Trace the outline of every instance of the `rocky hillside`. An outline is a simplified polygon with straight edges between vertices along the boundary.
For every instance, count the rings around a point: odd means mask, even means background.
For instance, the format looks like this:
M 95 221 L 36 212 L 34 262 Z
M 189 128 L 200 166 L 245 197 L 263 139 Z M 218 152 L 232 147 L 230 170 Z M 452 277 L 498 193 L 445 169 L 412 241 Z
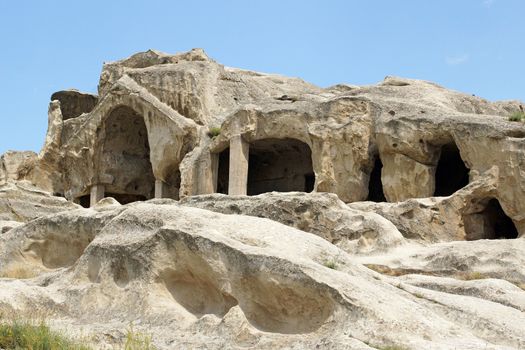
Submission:
M 103 66 L 98 97 L 72 90 L 55 93 L 49 108 L 49 129 L 42 152 L 9 152 L 0 157 L 0 314 L 20 318 L 44 317 L 52 328 L 64 331 L 95 349 L 122 348 L 128 326 L 150 337 L 156 349 L 525 349 L 525 124 L 508 117 L 523 110 L 520 101 L 495 102 L 449 90 L 429 82 L 390 77 L 374 86 L 337 85 L 323 90 L 301 80 L 225 67 L 207 57 L 201 49 L 175 55 L 149 51 Z M 247 149 L 245 167 L 233 155 L 238 140 Z M 232 186 L 246 192 L 232 194 Z

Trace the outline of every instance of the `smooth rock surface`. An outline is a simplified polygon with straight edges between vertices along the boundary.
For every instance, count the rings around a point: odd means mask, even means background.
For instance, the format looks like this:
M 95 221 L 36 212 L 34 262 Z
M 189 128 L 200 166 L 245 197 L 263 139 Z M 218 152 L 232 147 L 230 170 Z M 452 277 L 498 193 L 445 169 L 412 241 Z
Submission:
M 29 315 L 36 309 L 53 310 L 52 321 L 59 325 L 67 319 L 72 329 L 81 330 L 99 344 L 110 344 L 100 340 L 100 334 L 113 334 L 133 320 L 137 329 L 147 329 L 158 348 L 226 348 L 329 348 L 368 349 L 395 344 L 411 349 L 431 348 L 448 349 L 510 349 L 524 346 L 525 315 L 520 309 L 520 291 L 499 283 L 508 295 L 495 300 L 489 292 L 470 295 L 450 290 L 450 282 L 444 283 L 441 291 L 434 287 L 423 288 L 415 281 L 382 276 L 358 264 L 353 257 L 321 238 L 267 219 L 238 215 L 226 215 L 179 205 L 170 201 L 74 210 L 39 219 L 9 231 L 2 236 L 3 253 L 0 257 L 0 272 L 7 276 L 15 269 L 37 271 L 38 277 L 26 280 L 0 279 L 0 309 L 7 313 L 15 311 L 20 315 Z M 56 244 L 74 247 L 67 256 Z

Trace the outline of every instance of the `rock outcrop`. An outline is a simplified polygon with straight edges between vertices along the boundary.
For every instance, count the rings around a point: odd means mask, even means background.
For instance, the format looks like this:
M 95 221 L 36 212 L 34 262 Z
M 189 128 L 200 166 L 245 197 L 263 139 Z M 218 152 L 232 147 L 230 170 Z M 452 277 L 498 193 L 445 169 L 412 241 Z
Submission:
M 446 89 L 430 82 L 391 77 L 376 85 L 363 87 L 343 85 L 322 89 L 301 80 L 225 67 L 211 59 L 202 50 L 196 49 L 186 53 L 170 55 L 151 50 L 120 61 L 104 64 L 97 97 L 71 90 L 55 93 L 49 109 L 49 127 L 44 148 L 38 156 L 22 154 L 16 156 L 28 158 L 18 170 L 7 164 L 0 178 L 24 178 L 51 192 L 63 194 L 67 199 L 87 204 L 93 192 L 93 204 L 107 194 L 124 203 L 154 198 L 181 198 L 201 194 L 223 193 L 251 195 L 274 191 L 329 192 L 348 203 L 367 200 L 379 202 L 398 202 L 412 199 L 451 195 L 459 190 L 475 189 L 468 184 L 478 183 L 476 193 L 471 193 L 471 201 L 454 210 L 472 214 L 464 225 L 480 229 L 483 218 L 472 215 L 492 210 L 493 200 L 513 222 L 519 235 L 525 234 L 525 187 L 523 171 L 525 128 L 523 123 L 509 121 L 509 115 L 524 108 L 520 101 L 494 102 Z M 482 238 L 491 235 L 487 227 L 487 233 L 476 236 Z
M 61 197 L 57 197 L 37 188 L 26 182 L 11 182 L 0 186 L 0 220 L 24 223 L 37 218 L 60 212 L 79 208 L 79 206 Z
M 346 251 L 355 254 L 366 254 L 390 249 L 403 244 L 404 240 L 402 235 L 392 223 L 381 216 L 374 213 L 351 209 L 342 202 L 334 194 L 320 193 L 305 194 L 301 193 L 271 193 L 256 196 L 244 197 L 231 197 L 223 195 L 212 195 L 188 197 L 181 201 L 181 205 L 201 208 L 226 214 L 239 214 L 267 218 L 319 236 Z
M 6 275 L 30 271 L 38 275 L 29 281 L 1 279 L 0 310 L 29 316 L 36 309 L 52 310 L 57 320 L 70 320 L 74 328 L 109 333 L 131 321 L 140 319 L 140 328 L 147 327 L 159 348 L 186 348 L 205 347 L 210 349 L 252 347 L 266 349 L 287 347 L 298 348 L 335 348 L 368 349 L 397 344 L 416 349 L 427 347 L 474 349 L 520 348 L 525 344 L 522 290 L 502 282 L 487 282 L 466 293 L 462 282 L 401 278 L 382 276 L 360 265 L 351 256 L 320 237 L 266 219 L 237 215 L 226 215 L 179 205 L 171 200 L 125 206 L 109 203 L 89 209 L 78 209 L 38 219 L 9 231 L 2 237 L 3 252 L 0 257 L 0 272 Z M 103 339 L 91 338 L 103 345 Z M 498 297 L 491 290 L 501 292 Z
M 196 49 L 175 56 L 151 50 L 103 66 L 97 96 L 68 89 L 53 94 L 48 111 L 48 129 L 41 152 L 8 152 L 0 157 L 0 314 L 31 318 L 37 311 L 47 315 L 50 325 L 80 336 L 98 349 L 121 346 L 128 324 L 150 336 L 158 349 L 276 349 L 520 349 L 525 347 L 525 123 L 510 120 L 510 114 L 523 112 L 522 101 L 495 102 L 449 90 L 430 82 L 393 77 L 371 86 L 338 85 L 323 89 L 298 79 L 226 67 L 209 58 L 203 50 Z

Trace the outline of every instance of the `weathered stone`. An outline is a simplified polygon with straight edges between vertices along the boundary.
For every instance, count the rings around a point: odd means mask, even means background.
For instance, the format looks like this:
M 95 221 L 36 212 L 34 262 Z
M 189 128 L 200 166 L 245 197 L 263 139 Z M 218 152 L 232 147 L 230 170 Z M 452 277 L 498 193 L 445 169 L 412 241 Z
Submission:
M 362 87 L 342 84 L 323 89 L 297 79 L 225 67 L 197 49 L 174 56 L 151 50 L 103 66 L 98 97 L 68 90 L 54 94 L 48 110 L 48 132 L 41 152 L 7 152 L 0 159 L 0 276 L 0 313 L 32 318 L 36 309 L 48 315 L 50 324 L 82 336 L 98 348 L 120 347 L 130 320 L 137 321 L 139 330 L 152 335 L 156 348 L 209 348 L 303 349 L 307 348 L 516 349 L 525 347 L 525 291 L 525 124 L 509 121 L 509 115 L 524 109 L 520 101 L 493 102 L 446 89 L 430 82 L 390 77 L 375 85 Z
M 51 101 L 60 101 L 60 106 L 61 112 L 64 120 L 75 118 L 85 113 L 91 112 L 96 105 L 98 101 L 98 96 L 87 93 L 84 93 L 74 89 L 59 91 L 52 94 Z
M 137 203 L 126 206 L 104 205 L 90 209 L 80 209 L 38 219 L 3 234 L 3 250 L 0 254 L 0 273 L 6 276 L 30 271 L 37 276 L 29 280 L 0 279 L 0 311 L 7 313 L 16 312 L 19 317 L 31 316 L 38 307 L 54 311 L 48 322 L 67 325 L 69 332 L 82 332 L 84 340 L 96 342 L 97 346 L 107 345 L 100 332 L 114 334 L 128 326 L 129 319 L 141 321 L 133 328 L 152 335 L 154 345 L 163 348 L 177 346 L 214 349 L 253 346 L 264 349 L 281 348 L 334 348 L 367 349 L 367 343 L 374 347 L 400 346 L 475 349 L 519 348 L 525 345 L 522 292 L 502 282 L 493 282 L 494 287 L 477 287 L 475 297 L 465 295 L 465 291 L 453 289 L 448 278 L 442 282 L 436 277 L 429 286 L 416 279 L 382 276 L 357 264 L 358 260 L 321 238 L 267 219 L 238 215 L 226 215 L 195 208 L 184 207 L 171 200 L 160 200 L 153 203 Z
M 61 197 L 54 196 L 37 188 L 26 182 L 21 182 L 13 183 L 11 182 L 0 186 L 0 220 L 9 221 L 26 222 L 39 217 L 73 209 L 79 208 L 79 206 Z
M 85 113 L 69 120 L 64 114 L 65 105 L 50 104 L 49 130 L 45 145 L 38 158 L 27 165 L 28 176 L 21 176 L 15 171 L 0 178 L 24 178 L 51 192 L 64 194 L 69 200 L 78 200 L 88 194 L 93 184 L 104 184 L 108 193 L 123 203 L 154 198 L 157 182 L 157 197 L 182 198 L 187 196 L 217 192 L 237 194 L 256 194 L 268 191 L 310 191 L 335 193 L 346 203 L 367 200 L 397 202 L 411 199 L 450 195 L 488 172 L 498 172 L 492 195 L 523 236 L 525 228 L 525 188 L 523 167 L 525 130 L 523 123 L 508 122 L 508 115 L 524 107 L 517 101 L 492 103 L 483 99 L 449 90 L 429 82 L 391 77 L 376 85 L 361 87 L 341 85 L 322 89 L 296 79 L 224 67 L 211 59 L 201 50 L 196 49 L 186 53 L 171 55 L 151 50 L 120 61 L 105 64 L 100 79 L 98 100 L 91 110 L 78 103 Z M 58 93 L 59 96 L 81 96 L 72 91 Z M 483 203 L 491 198 L 475 198 Z M 479 219 L 469 227 L 479 226 Z
M 363 254 L 388 250 L 401 245 L 405 243 L 402 236 L 395 226 L 379 215 L 372 213 L 349 208 L 334 195 L 325 193 L 315 193 L 307 194 L 294 192 L 288 193 L 278 193 L 274 192 L 255 196 L 237 196 L 233 197 L 221 195 L 194 196 L 183 199 L 181 205 L 201 208 L 226 214 L 240 214 L 267 218 L 319 236 L 348 252 L 354 254 Z

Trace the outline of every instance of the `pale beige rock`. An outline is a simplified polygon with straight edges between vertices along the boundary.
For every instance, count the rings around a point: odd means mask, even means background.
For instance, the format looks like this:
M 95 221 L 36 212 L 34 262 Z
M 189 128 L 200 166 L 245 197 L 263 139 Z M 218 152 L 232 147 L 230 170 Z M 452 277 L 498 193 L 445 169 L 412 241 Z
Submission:
M 463 295 L 488 300 L 507 306 L 514 308 L 525 313 L 525 295 L 524 290 L 512 283 L 499 279 L 491 279 L 491 278 L 471 280 L 460 280 L 453 278 L 440 277 L 424 275 L 409 275 L 400 276 L 399 280 L 412 285 L 423 288 L 452 294 Z
M 267 218 L 314 234 L 323 238 L 349 253 L 356 254 L 365 254 L 387 250 L 404 244 L 403 237 L 393 224 L 379 215 L 372 213 L 349 208 L 334 195 L 326 193 L 278 193 L 274 192 L 255 196 L 237 196 L 233 197 L 221 195 L 194 196 L 183 199 L 180 203 L 181 205 L 201 208 L 226 214 L 239 214 Z
M 237 215 L 227 215 L 181 206 L 169 200 L 110 208 L 74 210 L 39 219 L 8 231 L 2 237 L 3 252 L 0 256 L 0 272 L 5 274 L 15 263 L 18 269 L 30 269 L 42 275 L 29 280 L 0 279 L 0 309 L 7 313 L 15 311 L 21 316 L 32 314 L 35 309 L 53 310 L 50 323 L 68 326 L 69 332 L 83 332 L 84 338 L 108 345 L 107 340 L 101 340 L 101 334 L 110 334 L 122 339 L 127 322 L 134 320 L 136 329 L 152 334 L 154 344 L 161 349 L 177 348 L 237 348 L 252 346 L 263 349 L 284 348 L 334 348 L 367 349 L 367 344 L 376 348 L 395 344 L 412 349 L 431 347 L 443 349 L 512 349 L 525 345 L 523 334 L 525 319 L 523 312 L 517 309 L 520 297 L 507 292 L 508 305 L 503 304 L 504 297 L 495 300 L 442 292 L 415 286 L 414 282 L 381 276 L 355 263 L 356 259 L 321 238 L 266 219 Z M 56 244 L 74 247 L 65 254 Z
M 13 183 L 11 182 L 4 185 L 0 185 L 0 220 L 26 222 L 39 217 L 57 213 L 63 211 L 79 208 L 79 206 L 60 197 L 56 197 L 33 186 L 27 182 L 23 182 Z
M 437 197 L 410 199 L 403 202 L 390 203 L 356 202 L 347 205 L 351 208 L 367 212 L 375 212 L 393 223 L 406 238 L 420 241 L 435 242 L 494 238 L 494 234 L 490 232 L 490 228 L 483 228 L 485 216 L 482 212 L 487 206 L 484 198 L 497 198 L 498 172 L 489 170 L 464 188 L 447 197 Z M 515 223 L 516 228 L 520 226 Z
M 398 274 L 416 273 L 443 276 L 452 276 L 458 278 L 497 278 L 505 280 L 524 286 L 525 280 L 525 271 L 524 267 L 525 259 L 523 252 L 525 248 L 525 239 L 520 238 L 513 240 L 480 240 L 469 242 L 448 242 L 422 246 L 418 244 L 406 245 L 402 248 L 392 249 L 388 253 L 380 255 L 360 256 L 355 258 L 362 263 L 388 267 L 388 271 Z
M 17 221 L 7 220 L 0 220 L 0 232 L 1 234 L 5 233 L 10 230 L 16 227 L 23 225 L 23 223 Z
M 30 151 L 19 152 L 15 151 L 9 151 L 0 156 L 0 166 L 3 170 L 3 176 L 0 176 L 0 180 L 4 179 L 4 183 L 8 180 L 20 180 L 24 179 L 34 166 L 37 161 L 37 156 L 34 152 Z
M 369 188 L 374 194 L 382 189 L 388 202 L 430 197 L 441 190 L 435 184 L 444 177 L 439 172 L 440 159 L 448 154 L 446 150 L 457 150 L 472 182 L 490 173 L 496 176 L 491 197 L 475 198 L 480 202 L 497 199 L 522 236 L 525 231 L 525 188 L 523 168 L 525 125 L 508 121 L 508 116 L 524 107 L 520 101 L 492 102 L 476 97 L 449 90 L 429 82 L 387 76 L 380 84 L 360 87 L 341 84 L 324 90 L 297 79 L 225 67 L 209 58 L 200 48 L 186 53 L 171 55 L 152 50 L 134 55 L 123 60 L 105 64 L 101 73 L 98 98 L 72 91 L 58 92 L 65 106 L 50 104 L 48 137 L 38 160 L 24 161 L 27 176 L 20 176 L 16 170 L 0 174 L 0 178 L 25 178 L 47 191 L 62 194 L 72 201 L 88 196 L 92 186 L 101 184 L 122 203 L 155 198 L 155 183 L 159 184 L 157 195 L 175 199 L 193 195 L 215 193 L 226 180 L 222 175 L 225 160 L 220 156 L 239 135 L 246 143 L 246 148 L 255 150 L 263 143 L 280 142 L 293 148 L 291 141 L 298 142 L 310 152 L 311 163 L 305 171 L 290 162 L 288 176 L 298 182 L 287 187 L 296 190 L 304 182 L 305 191 L 332 192 L 346 203 L 369 199 Z M 249 169 L 231 178 L 232 193 L 243 193 L 232 187 L 250 188 Z M 78 111 L 70 105 L 71 98 L 78 100 Z M 376 171 L 383 184 L 371 178 Z M 96 105 L 88 107 L 84 100 L 96 101 Z M 382 162 L 382 171 L 375 169 L 379 158 Z M 69 119 L 80 111 L 84 114 Z M 267 175 L 279 173 L 274 169 Z M 257 161 L 258 153 L 251 156 Z
M 138 330 L 151 334 L 157 348 L 256 349 L 348 348 L 363 349 L 398 347 L 409 349 L 515 349 L 524 348 L 525 228 L 525 124 L 507 120 L 509 115 L 524 108 L 520 101 L 492 102 L 444 88 L 429 82 L 392 77 L 372 86 L 338 85 L 323 89 L 297 79 L 226 67 L 212 60 L 198 48 L 175 56 L 151 50 L 103 66 L 97 96 L 67 90 L 55 93 L 48 110 L 48 131 L 41 152 L 7 152 L 0 159 L 0 276 L 0 313 L 32 316 L 37 309 L 50 315 L 51 325 L 88 338 L 99 348 L 118 348 L 131 321 Z

